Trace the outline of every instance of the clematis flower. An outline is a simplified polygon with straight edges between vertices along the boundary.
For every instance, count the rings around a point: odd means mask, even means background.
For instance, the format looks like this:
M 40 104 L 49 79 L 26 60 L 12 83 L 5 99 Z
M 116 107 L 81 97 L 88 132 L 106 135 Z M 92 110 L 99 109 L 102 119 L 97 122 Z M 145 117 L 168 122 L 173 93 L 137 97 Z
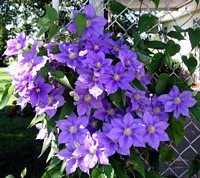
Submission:
M 110 59 L 105 58 L 105 56 L 103 52 L 100 52 L 96 54 L 92 52 L 88 52 L 88 53 L 85 60 L 83 61 L 83 65 L 87 66 L 92 69 L 94 70 L 94 74 L 97 76 L 99 76 L 103 74 L 104 73 L 105 73 L 106 68 L 110 67 L 112 62 L 112 60 Z
M 132 89 L 129 82 L 133 81 L 135 77 L 130 71 L 125 71 L 125 69 L 121 63 L 120 62 L 115 65 L 116 66 L 111 66 L 110 68 L 104 75 L 100 76 L 99 80 L 104 84 L 105 90 L 108 94 L 110 94 L 114 93 L 120 88 L 124 90 Z
M 169 93 L 170 94 L 164 94 L 158 97 L 158 101 L 160 101 L 164 104 L 165 112 L 174 112 L 174 117 L 177 119 L 179 116 L 181 114 L 185 116 L 189 116 L 189 112 L 188 108 L 194 106 L 196 102 L 197 101 L 193 98 L 192 97 L 192 92 L 186 91 L 185 91 L 181 93 L 180 92 L 177 86 L 173 86 Z
M 78 142 L 83 139 L 84 139 L 88 131 L 86 128 L 88 124 L 89 120 L 89 118 L 85 116 L 78 117 L 73 113 L 66 119 L 60 120 L 56 122 L 57 126 L 59 127 L 62 132 L 60 134 L 58 138 L 58 142 L 59 144 L 63 143 L 67 143 L 71 145 L 73 145 L 75 141 Z
M 7 41 L 7 49 L 5 50 L 4 55 L 10 56 L 16 54 L 20 51 L 26 47 L 27 43 L 27 37 L 26 37 L 24 32 L 21 32 L 18 37 L 17 39 L 11 39 Z
M 88 89 L 83 89 L 78 87 L 77 86 L 75 90 L 74 90 L 77 97 L 76 102 L 74 102 L 74 105 L 77 105 L 77 111 L 80 117 L 81 116 L 85 114 L 88 116 L 90 116 L 90 112 L 92 108 L 97 109 L 101 108 L 102 104 L 100 100 L 99 101 L 97 97 L 97 99 L 90 94 Z
M 153 148 L 157 150 L 158 150 L 159 145 L 161 141 L 169 141 L 169 138 L 166 132 L 164 131 L 167 129 L 168 125 L 168 123 L 164 121 L 160 121 L 157 117 L 153 116 L 148 112 L 148 111 L 144 113 L 142 120 L 146 127 L 145 130 L 143 137 L 145 141 L 146 142 Z
M 97 163 L 107 165 L 109 164 L 108 156 L 106 154 L 106 148 L 99 144 L 99 142 L 97 138 L 97 134 L 94 133 L 92 136 L 88 135 L 86 136 L 84 140 L 83 145 L 82 145 L 75 150 L 72 155 L 78 158 L 83 158 L 83 159 L 80 165 L 80 169 L 84 172 L 88 173 L 89 175 L 89 170 L 94 167 Z
M 132 111 L 134 111 L 144 107 L 147 107 L 150 103 L 149 99 L 146 97 L 146 93 L 143 91 L 136 89 L 132 88 L 130 91 L 126 91 L 125 95 L 126 93 L 126 97 L 127 95 L 130 99 L 131 105 L 130 104 L 131 110 Z
M 144 147 L 145 147 L 145 143 L 141 135 L 143 134 L 145 127 L 141 119 L 134 119 L 132 115 L 129 113 L 128 113 L 121 119 L 115 119 L 111 120 L 112 129 L 110 130 L 109 134 L 107 134 L 108 137 L 113 140 L 117 140 L 119 144 L 120 147 L 124 149 L 129 150 L 131 146 Z
M 91 4 L 90 4 L 86 6 L 82 12 L 82 13 L 87 15 L 86 27 L 83 34 L 81 38 L 81 40 L 89 39 L 93 37 L 93 36 L 98 37 L 101 35 L 103 35 L 103 27 L 106 25 L 107 21 L 107 20 L 102 17 L 96 15 L 94 8 Z M 75 10 L 74 12 L 73 10 L 74 19 L 73 17 L 73 22 L 70 24 L 69 24 L 67 29 L 71 32 L 75 34 L 77 34 L 76 21 L 76 16 L 78 13 L 79 12 Z
M 41 102 L 36 108 L 36 114 L 38 115 L 44 112 L 46 112 L 50 119 L 52 117 L 56 114 L 57 108 L 63 105 L 64 105 L 65 101 L 63 96 L 61 95 L 59 90 L 55 89 L 53 89 L 48 95 L 48 100 L 47 102 L 41 101 Z
M 136 52 L 129 52 L 119 51 L 119 58 L 124 66 L 126 67 L 124 68 L 131 69 L 135 69 L 135 70 L 140 68 L 144 66 L 143 65 L 141 62 L 137 61 L 137 56 Z
M 32 106 L 36 106 L 37 103 L 41 101 L 46 102 L 48 102 L 49 96 L 48 98 L 48 93 L 52 90 L 52 86 L 46 83 L 45 82 L 43 77 L 41 76 L 39 76 L 35 81 L 33 85 L 30 88 L 30 95 L 29 93 L 30 98 L 30 102 Z

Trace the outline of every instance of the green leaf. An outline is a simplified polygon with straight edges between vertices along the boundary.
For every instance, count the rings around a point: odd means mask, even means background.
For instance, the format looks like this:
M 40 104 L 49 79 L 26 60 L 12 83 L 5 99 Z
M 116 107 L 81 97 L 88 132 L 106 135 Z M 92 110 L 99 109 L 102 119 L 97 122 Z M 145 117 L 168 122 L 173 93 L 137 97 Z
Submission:
M 173 150 L 169 147 L 167 146 L 169 145 L 165 145 L 165 147 L 164 147 L 159 150 L 160 156 L 160 161 L 162 162 L 173 161 L 174 159 L 174 154 Z
M 112 14 L 114 14 L 118 15 L 124 11 L 125 8 L 126 10 L 126 7 L 120 3 L 114 0 L 110 1 L 109 5 L 110 9 L 112 12 Z
M 143 163 L 139 155 L 134 148 L 131 148 L 130 154 L 131 152 L 131 158 L 133 162 L 135 168 L 142 176 L 143 177 L 145 178 L 145 171 Z
M 161 49 L 165 49 L 166 48 L 166 44 L 160 41 L 151 41 L 145 40 L 144 43 L 147 48 Z
M 146 177 L 151 178 L 166 178 L 166 177 L 158 175 L 159 174 L 148 172 L 146 170 Z
M 43 26 L 40 30 L 38 34 L 37 33 L 37 37 L 39 37 L 44 33 L 49 30 L 49 27 L 47 26 Z
M 104 173 L 107 177 L 108 178 L 114 178 L 114 170 L 112 166 L 108 165 L 103 165 Z
M 57 34 L 55 33 L 59 32 L 60 28 L 58 25 L 54 24 L 53 24 L 50 26 L 49 27 L 48 39 L 49 41 Z
M 78 13 L 76 17 L 76 26 L 79 38 L 80 37 L 82 37 L 82 33 L 83 34 L 86 27 L 87 18 L 86 14 Z
M 125 171 L 125 166 L 122 160 L 118 158 L 114 157 L 110 157 L 109 161 L 111 165 L 114 169 L 115 173 L 117 177 L 118 178 L 128 178 L 127 173 Z
M 45 6 L 46 10 L 46 16 L 51 20 L 57 20 L 58 18 L 58 14 L 56 10 L 57 9 L 55 9 L 49 5 L 46 4 Z
M 155 89 L 157 95 L 161 95 L 161 94 L 165 93 L 168 83 L 169 79 L 169 74 L 165 73 L 163 73 L 158 77 Z
M 149 66 L 149 69 L 151 73 L 155 73 L 156 72 L 160 69 L 164 62 L 163 60 L 164 56 L 162 53 L 156 53 L 153 57 Z
M 47 50 L 44 46 L 39 49 L 39 54 L 38 52 L 37 56 L 47 56 Z
M 37 124 L 39 122 L 43 121 L 46 117 L 47 116 L 43 113 L 39 115 L 36 115 L 32 120 L 28 127 L 28 128 L 33 126 Z
M 176 31 L 180 33 L 183 32 L 187 31 L 186 30 L 181 28 L 180 26 L 173 26 Z
M 56 72 L 52 73 L 52 77 L 58 81 L 62 84 L 73 90 L 73 89 L 68 79 L 62 71 L 54 71 Z
M 11 82 L 9 85 L 8 83 L 5 87 L 5 89 L 2 96 L 0 103 L 0 109 L 4 108 L 8 102 L 10 98 L 13 93 L 14 89 L 15 89 L 16 85 L 12 85 Z
M 196 29 L 189 28 L 188 31 L 190 41 L 192 49 L 194 49 L 197 45 L 198 47 L 198 45 L 200 42 L 200 28 L 196 28 Z
M 184 63 L 187 67 L 190 73 L 191 76 L 195 71 L 197 67 L 198 63 L 196 59 L 194 57 L 190 57 L 188 60 L 186 56 L 182 56 L 182 59 Z
M 92 173 L 92 177 L 97 178 L 105 178 L 107 177 L 103 174 L 102 169 L 101 169 L 97 167 L 95 167 L 94 169 L 93 167 Z
M 199 3 L 199 0 L 195 0 L 198 6 Z
M 180 45 L 176 44 L 173 40 L 169 40 L 166 45 L 165 55 L 166 54 L 170 54 L 168 55 L 172 56 L 176 54 L 180 51 Z
M 51 22 L 49 18 L 45 16 L 41 18 L 38 20 L 38 25 L 43 27 L 48 26 L 49 23 Z
M 160 167 L 159 156 L 159 152 L 155 150 L 153 150 L 153 149 L 149 151 L 149 162 L 150 166 L 153 171 L 153 172 L 158 173 L 159 173 Z
M 188 173 L 189 171 L 189 178 L 194 177 L 192 176 L 197 175 L 200 169 L 200 155 L 199 153 L 191 163 L 189 166 Z
M 119 88 L 116 93 L 110 94 L 109 97 L 113 104 L 119 108 L 123 110 L 125 107 L 124 99 L 125 101 L 124 97 L 126 97 L 125 94 L 125 92 L 122 92 Z
M 167 37 L 168 36 L 172 38 L 174 38 L 180 40 L 184 40 L 184 39 L 183 35 L 179 32 L 175 31 L 169 31 L 171 32 L 167 33 Z
M 148 32 L 148 30 L 149 30 L 155 26 L 156 26 L 157 22 L 158 22 L 158 18 L 157 17 L 150 14 L 144 14 L 140 17 L 139 21 L 138 26 L 140 33 L 144 32 Z
M 58 119 L 62 119 L 69 116 L 73 111 L 74 107 L 72 98 L 71 97 L 67 99 L 66 100 L 66 104 L 63 105 Z
M 47 166 L 47 171 L 48 171 L 55 168 L 60 162 L 61 164 L 61 160 L 56 157 L 53 157 L 48 167 Z
M 192 114 L 195 118 L 196 120 L 200 122 L 200 107 L 199 107 L 195 105 L 194 107 L 190 108 L 190 110 Z
M 143 63 L 143 64 L 147 64 L 145 65 L 149 64 L 152 58 L 146 55 L 139 52 L 135 52 L 137 53 L 137 60 Z
M 185 133 L 184 128 L 182 123 L 175 119 L 171 119 L 170 124 L 167 130 L 167 132 L 169 136 L 174 142 L 177 146 L 178 145 L 185 135 Z
M 21 174 L 21 178 L 24 178 L 26 176 L 27 172 L 27 168 L 26 167 L 22 170 Z
M 164 57 L 164 64 L 170 69 L 172 69 L 172 63 L 173 65 L 172 60 L 172 59 L 170 55 L 166 54 Z
M 156 10 L 158 8 L 160 1 L 161 0 L 152 0 L 155 4 L 156 6 Z
M 53 55 L 54 54 L 56 54 L 60 53 L 60 50 L 58 45 L 55 45 L 52 50 Z
M 6 178 L 16 178 L 12 175 L 10 174 L 5 177 Z
M 131 81 L 131 85 L 142 91 L 148 91 L 146 89 L 137 78 L 132 82 Z

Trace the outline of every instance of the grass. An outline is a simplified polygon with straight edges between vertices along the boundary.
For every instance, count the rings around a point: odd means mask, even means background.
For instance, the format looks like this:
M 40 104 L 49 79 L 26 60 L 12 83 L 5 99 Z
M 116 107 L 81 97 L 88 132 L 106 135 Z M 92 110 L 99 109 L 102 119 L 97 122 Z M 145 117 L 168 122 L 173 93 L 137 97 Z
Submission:
M 38 159 L 42 146 L 42 141 L 35 140 L 38 131 L 35 127 L 27 129 L 27 128 L 30 123 L 32 118 L 30 117 L 31 113 L 28 114 L 29 117 L 23 117 L 20 115 L 15 114 L 14 116 L 9 115 L 10 110 L 10 106 L 15 99 L 13 96 L 9 102 L 7 106 L 0 111 L 0 178 L 5 178 L 9 173 L 16 177 L 20 177 L 21 172 L 26 166 L 27 170 L 27 178 L 40 178 L 45 171 L 46 163 L 45 163 L 47 155 L 45 155 Z M 6 68 L 0 67 L 0 99 L 2 95 L 5 85 L 13 79 L 6 72 Z
M 6 84 L 10 83 L 12 79 L 12 76 L 8 75 L 6 71 L 6 67 L 0 67 L 0 100 L 1 98 Z M 9 99 L 8 105 L 12 105 L 12 103 L 17 99 L 13 96 L 11 96 L 10 101 Z

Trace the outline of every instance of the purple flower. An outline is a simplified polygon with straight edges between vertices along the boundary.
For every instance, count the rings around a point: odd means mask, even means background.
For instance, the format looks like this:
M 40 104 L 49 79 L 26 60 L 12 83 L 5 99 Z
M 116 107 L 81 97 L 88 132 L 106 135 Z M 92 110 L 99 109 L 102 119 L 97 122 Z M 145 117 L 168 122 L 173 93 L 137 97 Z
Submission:
M 143 118 L 142 118 L 144 123 L 146 126 L 146 128 L 143 137 L 145 141 L 146 142 L 153 148 L 157 150 L 158 150 L 159 145 L 161 141 L 169 141 L 169 137 L 168 137 L 167 133 L 165 133 L 166 128 L 168 127 L 168 123 L 163 121 L 160 121 L 157 117 L 153 117 L 148 111 L 144 113 Z
M 59 63 L 66 64 L 66 65 L 74 70 L 76 69 L 79 64 L 80 66 L 80 61 L 81 57 L 79 55 L 80 49 L 78 45 L 79 44 L 71 44 L 65 43 L 61 43 L 60 45 L 59 43 L 59 48 L 61 53 L 55 54 L 54 57 Z
M 138 110 L 138 109 L 143 107 L 147 107 L 150 103 L 149 99 L 146 97 L 146 93 L 143 91 L 136 89 L 132 88 L 131 91 L 126 91 L 126 97 L 127 95 L 130 99 L 131 103 L 131 110 L 133 111 Z
M 41 102 L 36 108 L 36 114 L 38 115 L 44 112 L 46 112 L 49 117 L 49 118 L 53 117 L 56 113 L 58 107 L 62 106 L 65 102 L 64 97 L 60 94 L 59 90 L 55 89 L 51 91 L 48 96 L 48 102 L 45 102 L 41 101 Z
M 80 88 L 87 89 L 89 89 L 89 93 L 94 97 L 97 99 L 101 94 L 102 96 L 102 94 L 104 90 L 103 84 L 99 81 L 99 77 L 96 75 L 89 69 L 87 69 L 87 71 L 86 69 L 82 75 L 81 73 L 76 82 L 76 86 Z
M 52 90 L 52 86 L 46 83 L 45 82 L 43 77 L 41 76 L 39 76 L 35 81 L 33 85 L 33 86 L 30 87 L 30 101 L 32 106 L 35 106 L 38 102 L 42 101 L 44 102 L 48 102 L 49 96 L 48 98 L 48 93 Z
M 86 27 L 83 34 L 81 39 L 83 40 L 92 38 L 93 36 L 97 37 L 103 34 L 103 28 L 107 22 L 107 20 L 102 17 L 98 16 L 96 16 L 94 8 L 91 4 L 90 4 L 86 6 L 82 13 L 86 14 L 87 16 Z M 73 11 L 74 18 L 72 23 L 68 25 L 68 30 L 71 32 L 76 34 L 77 33 L 76 24 L 76 16 L 78 13 L 77 11 Z
M 26 47 L 27 43 L 27 39 L 24 32 L 21 32 L 18 37 L 17 39 L 11 39 L 7 41 L 7 48 L 5 52 L 4 51 L 4 55 L 10 56 L 16 54 L 20 51 Z
M 88 116 L 90 116 L 90 112 L 92 108 L 97 109 L 101 108 L 102 104 L 101 101 L 95 98 L 90 94 L 88 89 L 84 89 L 77 87 L 76 88 L 74 91 L 77 97 L 76 102 L 74 102 L 74 105 L 77 105 L 77 111 L 79 115 L 80 116 L 86 114 Z
M 79 142 L 83 139 L 84 139 L 88 131 L 86 128 L 88 124 L 89 120 L 89 118 L 85 116 L 78 117 L 73 113 L 66 119 L 57 121 L 56 123 L 58 127 L 59 127 L 62 132 L 60 134 L 58 138 L 58 142 L 59 144 L 63 143 L 67 143 L 73 146 L 74 142 Z
M 109 70 L 99 78 L 100 82 L 102 82 L 104 84 L 105 90 L 108 94 L 110 94 L 114 93 L 120 88 L 124 90 L 132 89 L 129 83 L 129 82 L 133 81 L 135 77 L 130 71 L 125 71 L 125 69 L 121 63 L 117 63 L 115 66 L 111 66 Z
M 146 85 L 150 84 L 151 82 L 150 83 L 151 79 L 151 76 L 147 73 L 145 73 L 144 67 L 140 67 L 142 68 L 138 68 L 137 70 L 133 71 L 136 77 L 136 79 L 138 79 L 139 80 L 141 84 L 143 84 L 144 87 L 147 88 Z
M 196 101 L 193 97 L 192 99 L 192 92 L 186 91 L 185 91 L 181 93 L 180 92 L 177 86 L 173 86 L 169 93 L 170 94 L 164 94 L 158 97 L 158 101 L 160 101 L 164 104 L 165 112 L 170 112 L 174 111 L 174 117 L 177 119 L 179 116 L 181 114 L 185 116 L 189 116 L 189 112 L 188 108 L 191 107 L 195 105 Z
M 129 52 L 119 51 L 119 58 L 124 66 L 126 67 L 124 68 L 131 69 L 138 69 L 144 66 L 143 65 L 141 62 L 137 61 L 137 56 L 136 52 Z
M 113 119 L 117 117 L 117 115 L 121 115 L 123 113 L 120 110 L 110 103 L 105 98 L 102 102 L 102 105 L 103 107 L 99 109 L 94 112 L 93 117 L 97 118 L 97 119 L 109 122 Z
M 112 60 L 110 59 L 105 59 L 105 56 L 103 52 L 100 52 L 96 54 L 92 52 L 88 52 L 88 53 L 85 60 L 83 61 L 83 65 L 85 65 L 94 70 L 94 74 L 98 76 L 103 75 L 101 74 L 105 73 L 106 68 L 110 67 L 112 62 Z
M 163 103 L 156 98 L 159 98 L 155 95 L 154 95 L 151 102 L 150 108 L 149 108 L 152 115 L 157 117 L 161 120 L 159 121 L 165 121 L 167 122 L 169 118 L 169 116 L 165 111 Z
M 93 134 L 92 137 L 89 135 L 86 136 L 84 140 L 84 143 L 73 152 L 73 156 L 77 157 L 78 158 L 83 158 L 83 159 L 80 165 L 80 169 L 84 172 L 88 173 L 89 175 L 89 170 L 94 167 L 97 163 L 107 165 L 109 164 L 108 156 L 107 156 L 105 151 L 106 149 L 106 148 L 99 144 L 99 142 L 97 138 L 97 134 Z
M 119 51 L 123 51 L 127 53 L 130 49 L 130 47 L 128 45 L 124 44 L 124 40 L 122 39 L 119 40 L 115 42 L 113 40 L 113 47 L 111 51 L 110 52 L 116 56 L 117 58 L 119 54 Z
M 115 119 L 111 120 L 111 124 L 113 128 L 110 130 L 109 134 L 107 134 L 108 137 L 113 140 L 117 140 L 119 144 L 120 147 L 124 149 L 129 150 L 131 146 L 145 147 L 145 143 L 142 137 L 140 136 L 143 134 L 145 127 L 141 120 L 142 119 L 134 119 L 132 115 L 129 113 L 128 113 L 122 118 L 124 119 Z
M 21 66 L 22 70 L 28 72 L 28 71 L 32 71 L 32 74 L 35 75 L 36 75 L 37 70 L 38 71 L 45 65 L 48 58 L 46 56 L 42 56 L 36 57 L 37 54 L 39 50 L 38 48 L 38 44 L 36 42 L 33 47 L 32 47 L 30 52 L 26 52 L 22 53 L 19 57 L 19 63 Z

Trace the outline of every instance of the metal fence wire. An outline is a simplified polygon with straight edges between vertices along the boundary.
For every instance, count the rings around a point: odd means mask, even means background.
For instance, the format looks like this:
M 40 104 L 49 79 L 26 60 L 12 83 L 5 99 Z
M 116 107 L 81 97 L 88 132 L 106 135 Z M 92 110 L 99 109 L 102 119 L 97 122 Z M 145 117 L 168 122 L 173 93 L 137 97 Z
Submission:
M 158 17 L 158 23 L 156 24 L 160 30 L 163 30 L 168 32 L 174 29 L 173 26 L 175 25 L 179 26 L 184 29 L 189 28 L 194 28 L 200 27 L 200 4 L 198 7 L 195 0 L 161 0 L 157 9 L 155 7 L 155 3 L 151 0 L 116 0 L 120 3 L 125 6 L 125 8 L 117 10 L 117 13 L 113 14 L 110 8 L 110 3 L 115 2 L 112 0 L 87 0 L 83 3 L 85 4 L 89 3 L 93 4 L 97 12 L 97 15 L 103 16 L 108 19 L 108 24 L 106 28 L 113 31 L 120 38 L 126 38 L 127 40 L 131 39 L 132 28 L 138 23 L 139 18 L 139 14 L 150 13 Z M 185 134 L 184 138 L 177 147 L 172 141 L 170 145 L 174 151 L 175 155 L 175 159 L 171 162 L 167 162 L 162 164 L 160 174 L 165 176 L 169 175 L 173 175 L 177 177 L 182 178 L 188 177 L 188 170 L 190 162 L 195 158 L 196 154 L 200 154 L 200 149 L 199 145 L 200 141 L 200 123 L 196 121 L 192 118 L 187 118 L 184 126 Z M 189 40 L 188 41 L 189 37 L 184 34 L 186 40 L 176 41 L 181 47 L 180 52 L 172 58 L 179 61 L 179 66 L 174 67 L 170 75 L 175 75 L 178 77 L 175 70 L 179 67 L 182 67 L 187 73 L 187 68 L 180 59 L 184 55 L 190 55 L 191 48 Z M 194 90 L 200 90 L 200 68 L 199 64 L 193 76 L 185 79 L 189 79 L 197 85 L 194 86 Z M 199 48 L 192 51 L 192 52 L 197 58 L 199 63 L 200 60 L 200 52 Z M 166 40 L 157 35 L 149 36 L 155 39 L 159 38 L 162 41 Z M 156 73 L 152 75 L 155 79 L 158 77 Z M 200 172 L 199 174 L 194 177 L 200 177 Z

